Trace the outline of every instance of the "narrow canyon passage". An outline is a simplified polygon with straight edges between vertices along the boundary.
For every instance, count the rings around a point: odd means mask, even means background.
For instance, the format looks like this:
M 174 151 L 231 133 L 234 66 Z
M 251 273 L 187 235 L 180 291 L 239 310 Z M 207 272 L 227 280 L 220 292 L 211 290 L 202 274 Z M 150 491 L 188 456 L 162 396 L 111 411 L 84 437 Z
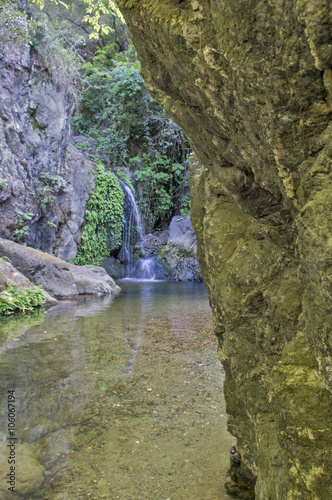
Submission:
M 121 282 L 122 292 L 117 298 L 90 298 L 61 304 L 44 313 L 1 321 L 0 372 L 2 383 L 1 429 L 5 429 L 6 414 L 4 405 L 7 391 L 14 388 L 16 395 L 18 444 L 16 450 L 19 467 L 16 482 L 17 491 L 24 493 L 23 498 L 48 500 L 103 499 L 173 499 L 210 500 L 228 498 L 223 485 L 229 464 L 229 450 L 233 439 L 226 429 L 225 403 L 223 397 L 223 370 L 217 355 L 217 342 L 212 332 L 211 315 L 204 284 L 158 282 Z M 2 471 L 7 452 L 3 445 L 0 457 Z M 2 478 L 0 484 L 1 493 L 5 495 L 6 487 Z M 23 478 L 26 474 L 30 478 L 23 484 Z

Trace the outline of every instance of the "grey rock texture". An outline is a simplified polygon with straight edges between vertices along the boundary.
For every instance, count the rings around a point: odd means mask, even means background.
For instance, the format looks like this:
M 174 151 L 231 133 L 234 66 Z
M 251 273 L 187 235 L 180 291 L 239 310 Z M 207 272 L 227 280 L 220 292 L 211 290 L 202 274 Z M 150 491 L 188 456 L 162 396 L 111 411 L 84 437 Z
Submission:
M 125 270 L 124 265 L 119 262 L 119 260 L 114 257 L 108 257 L 103 260 L 102 266 L 110 276 L 112 276 L 115 280 L 124 278 L 125 272 Z
M 189 217 L 182 217 L 177 216 L 173 217 L 169 227 L 169 235 L 167 245 L 173 245 L 185 250 L 194 252 L 196 255 L 197 249 L 197 239 Z
M 75 257 L 77 245 L 81 234 L 86 202 L 94 184 L 93 179 L 92 166 L 75 147 L 69 144 L 70 130 L 70 121 L 75 107 L 75 97 L 69 84 L 57 82 L 37 54 L 29 51 L 27 45 L 16 46 L 12 45 L 2 45 L 0 56 L 0 236 L 21 242 L 67 259 Z
M 202 281 L 203 279 L 199 269 L 197 258 L 197 240 L 189 217 L 174 216 L 169 227 L 169 235 L 166 246 L 159 251 L 159 255 L 166 263 L 170 270 L 172 278 L 178 281 Z
M 104 269 L 96 266 L 76 266 L 68 263 L 54 256 L 47 254 L 35 249 L 25 246 L 0 238 L 0 256 L 6 256 L 14 267 L 35 284 L 40 285 L 53 296 L 57 298 L 66 299 L 74 298 L 78 295 L 83 294 L 114 294 L 119 292 L 120 290 Z
M 223 0 L 167 0 L 118 0 L 119 5 L 131 30 L 142 65 L 142 74 L 153 96 L 183 128 L 196 154 L 191 161 L 192 220 L 198 240 L 198 258 L 213 310 L 214 329 L 219 339 L 219 351 L 226 373 L 225 391 L 229 431 L 237 437 L 237 463 L 230 470 L 229 491 L 245 498 L 282 500 L 332 498 L 332 409 L 331 402 L 332 380 L 332 261 L 331 254 L 332 216 L 331 212 L 332 192 L 332 2 L 322 0 Z
M 105 270 L 104 268 L 97 266 L 90 265 L 80 266 L 69 264 L 69 269 L 72 274 L 73 275 L 77 290 L 77 294 L 81 295 L 94 294 L 110 294 L 108 293 L 116 294 L 120 292 L 120 288 L 115 283 Z
M 21 289 L 25 289 L 30 288 L 34 285 L 30 280 L 19 271 L 10 263 L 3 259 L 0 259 L 0 293 L 5 290 L 9 286 L 14 285 Z M 57 300 L 44 290 L 45 305 L 52 305 L 57 303 Z
M 166 245 L 168 240 L 169 235 L 169 231 L 168 228 L 161 231 L 155 231 L 157 232 L 147 234 L 144 239 L 143 243 L 143 247 L 146 254 L 146 255 L 150 255 L 157 254 L 160 249 L 160 247 Z
M 147 255 L 153 255 L 157 254 L 160 260 L 159 265 L 160 269 L 157 273 L 158 279 L 172 279 L 178 281 L 203 281 L 197 260 L 197 242 L 195 233 L 191 224 L 190 217 L 174 216 L 167 231 L 158 232 L 148 235 L 144 241 L 144 249 Z

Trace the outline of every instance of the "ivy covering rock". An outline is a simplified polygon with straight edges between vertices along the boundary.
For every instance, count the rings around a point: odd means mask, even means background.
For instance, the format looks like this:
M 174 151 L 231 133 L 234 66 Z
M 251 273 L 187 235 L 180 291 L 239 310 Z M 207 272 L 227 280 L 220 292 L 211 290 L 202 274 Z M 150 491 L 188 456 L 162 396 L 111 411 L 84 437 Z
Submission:
M 94 264 L 99 265 L 105 257 L 109 256 L 110 250 L 119 248 L 122 241 L 122 232 L 124 221 L 124 194 L 115 175 L 111 171 L 106 171 L 103 165 L 100 162 L 97 170 L 98 174 L 95 180 L 95 190 L 90 196 L 87 205 L 85 216 L 86 222 L 75 262 L 76 265 Z

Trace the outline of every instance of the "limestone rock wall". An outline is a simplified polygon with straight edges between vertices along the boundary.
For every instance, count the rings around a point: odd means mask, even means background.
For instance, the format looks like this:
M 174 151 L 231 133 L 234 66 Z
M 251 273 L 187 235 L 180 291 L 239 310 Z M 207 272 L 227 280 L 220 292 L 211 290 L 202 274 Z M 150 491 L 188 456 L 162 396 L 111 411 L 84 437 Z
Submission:
M 235 492 L 241 486 L 243 498 L 255 497 L 262 500 L 322 499 L 332 497 L 332 409 L 331 405 L 332 367 L 331 302 L 332 288 L 332 247 L 331 243 L 332 163 L 332 3 L 326 0 L 138 0 L 119 0 L 119 5 L 131 30 L 142 65 L 142 74 L 152 94 L 183 128 L 195 152 L 191 165 L 192 220 L 198 239 L 198 258 L 211 301 L 215 331 L 220 340 L 220 355 L 227 374 L 225 388 L 230 430 L 237 438 L 241 464 L 230 470 L 229 490 Z
M 0 54 L 0 236 L 14 240 L 57 255 L 63 259 L 74 258 L 83 223 L 86 202 L 93 187 L 93 176 L 90 164 L 75 147 L 69 144 L 70 130 L 70 121 L 75 107 L 75 97 L 69 82 L 60 82 L 35 52 L 30 51 L 28 46 L 11 44 L 1 45 Z

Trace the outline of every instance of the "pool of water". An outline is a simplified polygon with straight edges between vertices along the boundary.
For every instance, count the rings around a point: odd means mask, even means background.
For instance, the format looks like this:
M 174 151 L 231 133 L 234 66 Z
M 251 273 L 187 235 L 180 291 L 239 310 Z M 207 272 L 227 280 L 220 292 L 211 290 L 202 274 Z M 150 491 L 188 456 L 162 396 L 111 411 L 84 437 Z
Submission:
M 223 370 L 217 356 L 217 342 L 212 332 L 211 315 L 204 284 L 157 282 L 121 282 L 122 293 L 116 297 L 87 298 L 62 303 L 46 311 L 25 316 L 5 319 L 0 321 L 0 376 L 1 384 L 0 443 L 0 496 L 6 498 L 5 476 L 8 472 L 8 394 L 14 394 L 15 415 L 16 459 L 15 493 L 10 492 L 9 498 L 20 498 L 52 500 L 100 499 L 207 500 L 228 498 L 222 483 L 229 465 L 229 450 L 233 439 L 226 430 L 225 404 L 223 397 Z

